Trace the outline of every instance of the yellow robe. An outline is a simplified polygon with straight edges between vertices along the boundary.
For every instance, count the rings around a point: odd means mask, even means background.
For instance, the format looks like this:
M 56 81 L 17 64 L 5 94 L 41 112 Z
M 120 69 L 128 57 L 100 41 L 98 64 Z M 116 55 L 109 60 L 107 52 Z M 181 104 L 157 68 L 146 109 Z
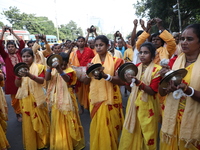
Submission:
M 24 149 L 29 150 L 34 150 L 43 148 L 47 148 L 49 145 L 50 124 L 50 120 L 46 103 L 45 102 L 45 94 L 42 88 L 44 86 L 40 84 L 39 84 L 27 77 L 23 77 L 22 80 L 22 84 L 20 88 L 18 90 L 16 97 L 20 99 L 20 103 L 23 121 L 22 122 L 22 129 L 23 141 Z M 46 68 L 42 65 L 37 64 L 33 63 L 31 66 L 30 73 L 35 74 L 32 72 L 38 72 L 39 76 L 45 69 Z M 33 68 L 31 67 L 34 66 Z
M 0 150 L 2 150 L 10 147 L 6 137 L 6 132 L 7 124 L 6 122 L 8 118 L 7 117 L 7 105 L 4 92 L 2 89 L 2 87 L 0 87 Z M 0 81 L 0 85 L 3 86 L 4 81 Z
M 156 150 L 157 145 L 158 131 L 158 125 L 159 109 L 158 100 L 156 95 L 152 96 L 147 94 L 147 99 L 145 98 L 146 102 L 142 100 L 143 92 L 144 94 L 143 90 L 138 90 L 138 92 L 133 94 L 136 94 L 137 94 L 136 99 L 135 101 L 130 99 L 132 96 L 130 95 L 128 102 L 126 112 L 126 116 L 130 108 L 131 102 L 134 103 L 136 111 L 135 118 L 134 116 L 135 120 L 135 124 L 132 133 L 124 126 L 122 131 L 122 135 L 120 141 L 119 150 Z M 160 76 L 158 72 L 162 68 L 154 63 L 154 68 L 152 68 L 153 70 L 151 74 L 151 81 L 156 78 Z M 144 74 L 142 73 L 140 80 L 144 82 Z M 131 127 L 134 124 L 130 124 Z M 131 115 L 133 115 L 134 114 L 132 112 Z
M 92 78 L 90 86 L 91 90 L 89 95 L 90 99 L 90 111 L 91 115 L 90 134 L 90 150 L 117 150 L 118 148 L 118 142 L 124 120 L 122 106 L 122 100 L 120 90 L 118 85 L 114 85 L 109 81 L 105 81 L 104 79 L 98 80 Z M 108 73 L 113 77 L 114 73 L 119 66 L 123 63 L 123 60 L 118 58 L 114 58 L 114 60 L 110 53 L 109 55 L 107 52 L 107 56 L 110 55 L 114 61 L 114 63 L 115 67 L 108 65 L 110 66 L 105 66 L 106 62 L 106 59 L 103 65 L 105 68 L 104 73 Z M 111 74 L 109 71 L 107 72 L 105 70 L 109 70 L 111 67 L 113 71 Z M 98 53 L 94 58 L 98 56 Z M 95 84 L 91 83 L 94 82 Z M 104 92 L 107 91 L 106 93 Z
M 56 71 L 55 68 L 52 72 L 52 77 L 48 84 L 47 95 L 48 102 L 51 108 L 51 128 L 50 133 L 51 131 L 50 140 L 50 150 L 80 150 L 84 148 L 84 146 L 85 148 L 83 127 L 82 127 L 78 112 L 78 108 L 76 98 L 73 89 L 70 85 L 75 85 L 77 79 L 76 76 L 75 72 L 72 68 L 68 68 L 63 72 L 68 73 L 73 73 L 70 84 L 67 84 L 62 78 Z M 63 96 L 65 95 L 67 91 L 70 97 L 71 98 L 67 98 L 68 95 Z M 64 92 L 62 97 L 61 95 L 63 91 Z M 62 86 L 63 87 L 58 87 L 58 86 Z

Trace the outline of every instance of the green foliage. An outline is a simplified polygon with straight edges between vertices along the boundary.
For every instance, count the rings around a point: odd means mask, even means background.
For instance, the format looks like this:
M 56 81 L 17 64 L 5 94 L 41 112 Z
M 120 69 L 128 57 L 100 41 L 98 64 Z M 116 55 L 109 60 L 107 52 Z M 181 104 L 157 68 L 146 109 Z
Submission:
M 0 27 L 4 26 L 4 23 L 0 21 Z
M 19 12 L 21 11 L 16 7 L 9 7 L 9 10 L 1 12 L 1 14 L 5 16 L 12 26 L 13 29 L 20 30 L 26 29 L 27 30 L 31 33 L 29 34 L 39 34 L 52 35 L 56 35 L 57 37 L 57 30 L 55 27 L 53 22 L 46 17 L 38 17 L 34 14 L 28 14 Z M 77 25 L 74 21 L 70 21 L 67 25 L 60 25 L 60 27 L 58 27 L 59 34 L 59 38 L 62 39 L 68 39 L 72 40 L 76 39 L 79 35 L 83 35 L 83 32 L 81 28 L 79 27 L 77 27 Z M 1 26 L 1 21 L 0 24 Z
M 145 17 L 149 19 L 151 18 L 158 17 L 162 19 L 163 20 L 163 24 L 165 27 L 166 28 L 172 31 L 179 31 L 179 21 L 177 7 L 173 8 L 177 2 L 177 0 L 138 0 L 136 4 L 132 5 L 135 7 L 137 16 L 142 18 Z M 195 23 L 200 22 L 200 15 L 199 17 L 200 11 L 200 0 L 179 0 L 181 16 L 181 20 L 182 28 L 183 28 L 192 23 Z

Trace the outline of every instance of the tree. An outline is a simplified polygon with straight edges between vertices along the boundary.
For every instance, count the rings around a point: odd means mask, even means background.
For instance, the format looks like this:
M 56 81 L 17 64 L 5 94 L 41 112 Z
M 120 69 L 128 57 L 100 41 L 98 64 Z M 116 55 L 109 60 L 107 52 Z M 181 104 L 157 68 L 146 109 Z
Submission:
M 62 39 L 66 39 L 73 40 L 77 38 L 78 36 L 83 35 L 83 32 L 81 28 L 80 27 L 78 28 L 76 23 L 75 22 L 71 20 L 67 25 L 60 25 L 59 30 L 61 40 Z
M 178 16 L 177 7 L 175 7 L 177 3 L 177 0 L 138 0 L 136 4 L 134 4 L 134 6 L 136 9 L 136 15 L 139 17 L 145 17 L 149 19 L 151 18 L 158 17 L 162 19 L 165 27 L 172 31 L 179 31 L 179 21 Z M 182 28 L 183 28 L 192 23 L 195 23 L 200 21 L 200 15 L 199 17 L 200 11 L 200 0 L 189 0 L 191 1 L 185 0 L 181 0 L 180 2 L 180 6 L 181 18 Z M 174 5 L 174 9 L 173 7 Z
M 4 26 L 4 23 L 0 21 L 0 27 Z

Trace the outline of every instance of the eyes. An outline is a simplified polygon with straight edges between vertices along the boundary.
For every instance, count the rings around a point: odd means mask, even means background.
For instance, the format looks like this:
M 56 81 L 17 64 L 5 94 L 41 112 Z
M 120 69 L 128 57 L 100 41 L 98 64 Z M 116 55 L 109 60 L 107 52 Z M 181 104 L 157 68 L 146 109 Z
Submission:
M 191 37 L 187 37 L 185 38 L 186 37 L 181 37 L 180 39 L 182 42 L 186 40 L 187 41 L 193 41 L 195 39 Z
M 147 51 L 139 51 L 138 55 L 139 54 L 140 55 L 145 54 L 143 55 L 147 55 L 151 52 Z

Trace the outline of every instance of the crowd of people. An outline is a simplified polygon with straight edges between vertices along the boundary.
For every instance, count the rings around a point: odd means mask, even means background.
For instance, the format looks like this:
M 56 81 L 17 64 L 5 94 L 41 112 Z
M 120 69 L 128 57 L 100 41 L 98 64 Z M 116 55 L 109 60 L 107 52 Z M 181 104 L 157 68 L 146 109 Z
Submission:
M 89 109 L 91 120 L 89 132 L 90 134 L 90 150 L 200 150 L 200 105 L 200 69 L 198 66 L 200 63 L 200 24 L 192 24 L 186 27 L 182 32 L 177 34 L 171 33 L 164 27 L 161 18 L 153 18 L 148 21 L 146 25 L 142 19 L 133 21 L 133 29 L 131 35 L 126 41 L 118 30 L 114 35 L 114 41 L 110 40 L 104 35 L 98 35 L 94 26 L 88 28 L 86 37 L 80 36 L 77 38 L 76 42 L 67 40 L 60 44 L 55 44 L 50 48 L 45 35 L 35 35 L 36 41 L 30 42 L 25 45 L 24 41 L 13 32 L 12 28 L 4 26 L 0 37 L 0 51 L 2 66 L 0 73 L 0 150 L 5 150 L 10 148 L 9 142 L 6 137 L 6 122 L 8 119 L 7 102 L 6 104 L 5 94 L 10 94 L 12 101 L 12 105 L 18 121 L 22 123 L 23 147 L 27 150 L 82 150 L 85 146 L 84 129 L 80 120 L 80 116 L 85 109 Z M 160 82 L 169 72 L 184 68 L 188 73 L 177 86 L 174 81 L 170 81 L 165 88 L 160 86 Z M 138 71 L 137 75 L 133 75 L 128 72 L 124 72 L 123 79 L 118 74 L 118 69 L 127 62 L 133 64 L 137 67 Z M 6 30 L 13 34 L 18 41 L 17 46 L 15 41 L 4 41 L 3 37 Z M 85 72 L 95 64 L 101 64 L 98 74 L 89 75 Z M 127 106 L 122 105 L 122 95 L 127 95 L 127 91 L 130 91 Z M 21 62 L 25 63 L 27 67 L 14 71 L 15 66 Z M 173 93 L 180 89 L 183 92 L 179 98 L 175 98 Z M 158 32 L 152 33 L 152 26 L 157 26 Z M 143 30 L 137 31 L 137 26 L 140 24 Z M 96 37 L 91 40 L 89 37 L 91 33 Z M 42 40 L 44 42 L 42 49 L 39 42 Z M 123 111 L 124 106 L 127 112 Z M 165 63 L 161 63 L 164 59 Z

